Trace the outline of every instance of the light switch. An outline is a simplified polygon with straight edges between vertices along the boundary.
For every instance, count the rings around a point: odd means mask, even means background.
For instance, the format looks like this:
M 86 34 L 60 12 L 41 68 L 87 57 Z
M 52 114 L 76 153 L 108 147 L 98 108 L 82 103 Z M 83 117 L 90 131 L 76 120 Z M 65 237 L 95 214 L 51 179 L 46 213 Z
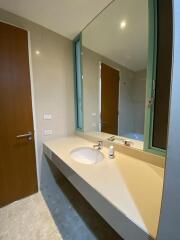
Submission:
M 44 132 L 44 136 L 52 135 L 53 133 L 54 132 L 50 129 L 46 129 L 42 132 Z
M 49 113 L 44 113 L 44 120 L 51 120 L 52 119 L 52 115 Z

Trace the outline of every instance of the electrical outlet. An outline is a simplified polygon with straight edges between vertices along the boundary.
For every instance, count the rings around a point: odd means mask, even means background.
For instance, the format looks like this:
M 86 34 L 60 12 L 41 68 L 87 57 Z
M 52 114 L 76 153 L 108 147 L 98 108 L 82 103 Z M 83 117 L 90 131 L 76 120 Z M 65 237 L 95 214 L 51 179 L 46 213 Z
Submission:
M 44 120 L 51 120 L 52 119 L 52 115 L 49 113 L 44 113 Z
M 50 129 L 46 129 L 42 132 L 44 132 L 44 136 L 52 135 L 53 133 L 54 132 Z

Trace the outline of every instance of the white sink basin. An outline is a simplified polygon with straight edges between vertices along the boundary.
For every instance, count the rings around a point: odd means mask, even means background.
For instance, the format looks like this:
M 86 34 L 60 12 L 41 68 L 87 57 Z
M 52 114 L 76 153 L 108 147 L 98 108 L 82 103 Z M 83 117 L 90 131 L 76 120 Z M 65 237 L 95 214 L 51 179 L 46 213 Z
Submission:
M 98 162 L 103 160 L 104 159 L 104 155 L 99 151 L 89 147 L 79 147 L 81 148 L 77 148 L 71 151 L 70 154 L 71 158 L 75 161 L 85 164 L 96 164 Z

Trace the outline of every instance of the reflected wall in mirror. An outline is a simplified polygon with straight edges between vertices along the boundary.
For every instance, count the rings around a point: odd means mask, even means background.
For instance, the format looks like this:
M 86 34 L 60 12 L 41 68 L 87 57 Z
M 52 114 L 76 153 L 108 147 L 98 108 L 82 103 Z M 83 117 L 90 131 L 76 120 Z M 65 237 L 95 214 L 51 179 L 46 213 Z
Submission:
M 115 0 L 85 28 L 82 34 L 82 42 L 83 60 L 82 64 L 83 70 L 83 84 L 84 124 L 84 132 L 94 132 L 96 131 L 103 132 L 143 141 L 144 137 L 145 100 L 146 92 L 146 77 L 148 46 L 148 0 Z

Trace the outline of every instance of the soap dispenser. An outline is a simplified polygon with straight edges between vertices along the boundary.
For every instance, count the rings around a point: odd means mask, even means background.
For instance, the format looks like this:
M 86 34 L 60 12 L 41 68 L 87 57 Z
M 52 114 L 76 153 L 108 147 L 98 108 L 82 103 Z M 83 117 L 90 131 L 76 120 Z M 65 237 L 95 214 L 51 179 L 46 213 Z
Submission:
M 113 159 L 114 157 L 114 146 L 111 145 L 109 148 L 109 158 Z

